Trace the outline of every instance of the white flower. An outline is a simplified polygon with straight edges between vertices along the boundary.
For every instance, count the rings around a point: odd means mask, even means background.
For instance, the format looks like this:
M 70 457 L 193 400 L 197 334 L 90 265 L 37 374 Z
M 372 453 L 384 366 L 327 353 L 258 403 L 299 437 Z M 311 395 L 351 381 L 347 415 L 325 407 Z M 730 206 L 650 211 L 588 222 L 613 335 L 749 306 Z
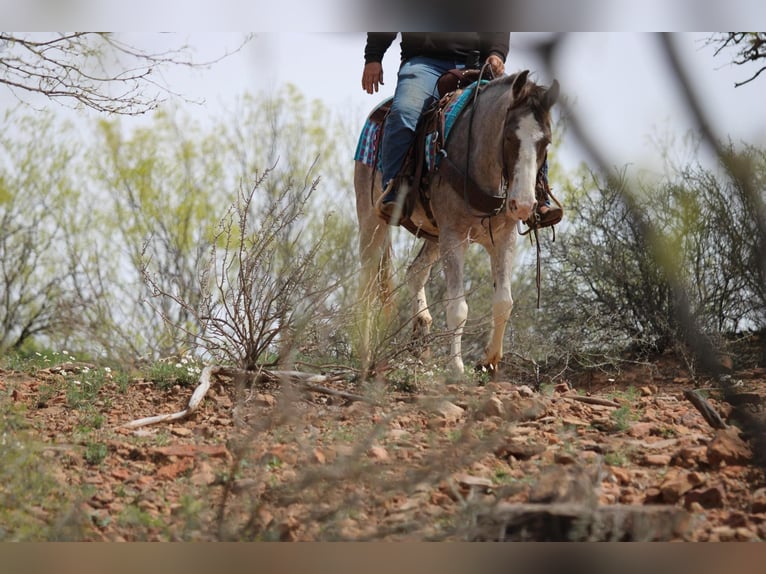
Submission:
M 78 380 L 74 380 L 73 383 L 74 385 L 79 386 L 81 385 L 81 382 Z

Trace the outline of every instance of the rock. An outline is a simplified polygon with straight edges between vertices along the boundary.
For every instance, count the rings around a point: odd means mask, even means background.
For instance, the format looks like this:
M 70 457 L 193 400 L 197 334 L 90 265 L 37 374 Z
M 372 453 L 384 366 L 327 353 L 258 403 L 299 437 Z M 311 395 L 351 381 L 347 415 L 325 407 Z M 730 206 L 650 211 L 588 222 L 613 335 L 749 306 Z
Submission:
M 732 541 L 736 539 L 736 530 L 729 526 L 720 526 L 712 528 L 711 533 L 711 541 L 722 541 L 720 542 Z
M 476 420 L 484 420 L 485 418 L 497 416 L 498 417 L 504 417 L 506 413 L 505 408 L 502 401 L 495 396 L 493 396 L 479 406 L 475 413 Z
M 388 437 L 394 441 L 400 441 L 408 439 L 410 437 L 410 433 L 406 430 L 402 429 L 392 429 L 388 431 Z
M 682 496 L 693 488 L 700 485 L 705 480 L 698 473 L 681 471 L 673 469 L 666 475 L 665 479 L 660 486 L 660 490 L 664 501 L 671 504 L 675 504 Z
M 686 493 L 683 498 L 685 507 L 692 511 L 698 506 L 704 509 L 723 508 L 724 504 L 724 494 L 721 486 L 716 486 L 708 488 L 692 490 Z
M 511 438 L 493 451 L 495 455 L 504 459 L 512 456 L 520 460 L 527 460 L 545 451 L 545 446 L 540 444 L 527 442 L 527 439 Z
M 627 432 L 628 435 L 634 438 L 644 438 L 650 436 L 652 430 L 656 427 L 655 423 L 647 422 L 637 422 L 630 426 Z
M 436 404 L 434 408 L 435 412 L 445 419 L 446 422 L 455 422 L 461 418 L 465 412 L 464 409 L 447 400 L 445 400 Z
M 202 455 L 213 457 L 227 457 L 228 451 L 225 445 L 206 445 L 181 444 L 158 447 L 154 447 L 148 450 L 152 457 L 169 457 L 173 456 L 184 457 L 196 457 Z
M 318 447 L 313 450 L 312 454 L 313 460 L 319 464 L 325 464 L 326 460 L 326 458 L 322 450 L 322 449 L 318 448 Z
M 201 461 L 191 477 L 191 483 L 197 486 L 205 486 L 213 484 L 216 480 L 217 477 L 214 468 L 206 461 Z
M 760 488 L 753 493 L 751 498 L 751 502 L 750 511 L 753 513 L 766 513 L 766 488 Z
M 520 396 L 527 398 L 533 397 L 535 394 L 534 392 L 529 386 L 525 385 L 521 385 L 516 388 L 516 389 Z
M 464 474 L 460 474 L 455 477 L 456 482 L 462 487 L 468 489 L 475 489 L 481 492 L 485 492 L 489 490 L 493 487 L 493 483 L 490 479 L 481 477 Z
M 617 467 L 610 467 L 611 473 L 620 485 L 629 485 L 631 481 L 631 476 L 629 471 L 623 468 Z
M 565 394 L 571 390 L 570 384 L 566 382 L 562 382 L 555 385 L 553 391 L 560 394 Z
M 548 408 L 548 404 L 540 398 L 534 397 L 513 401 L 506 400 L 502 403 L 507 414 L 505 418 L 509 421 L 514 422 L 520 422 L 536 420 L 546 415 Z
M 565 452 L 557 452 L 554 456 L 554 462 L 565 465 L 575 463 L 578 459 L 574 454 Z
M 750 460 L 752 456 L 751 450 L 747 443 L 740 437 L 739 430 L 735 427 L 728 427 L 730 428 L 717 430 L 714 437 L 707 447 L 707 455 L 709 463 L 715 467 L 719 466 L 723 463 L 730 465 L 743 464 Z
M 596 496 L 593 479 L 587 469 L 578 465 L 570 466 L 563 466 L 553 465 L 542 469 L 538 480 L 531 488 L 529 494 L 529 503 L 572 503 L 588 505 L 594 501 Z
M 377 445 L 373 445 L 368 451 L 368 456 L 373 459 L 380 461 L 385 461 L 389 460 L 389 455 L 387 451 L 384 447 Z
M 685 446 L 676 451 L 672 457 L 671 464 L 686 468 L 694 468 L 708 464 L 707 453 L 707 447 L 703 445 L 697 446 Z
M 268 407 L 272 407 L 276 404 L 276 400 L 273 395 L 269 394 L 258 393 L 255 398 L 254 403 L 259 406 Z
M 580 541 L 663 541 L 676 540 L 685 536 L 690 526 L 690 516 L 685 510 L 670 506 L 637 506 L 615 505 L 596 507 L 570 503 L 548 504 L 527 504 L 499 503 L 490 511 L 481 511 L 477 514 L 475 527 L 471 532 L 471 541 L 487 540 L 540 542 L 547 541 L 567 542 Z
M 642 460 L 642 464 L 649 466 L 668 466 L 671 461 L 671 455 L 667 454 L 646 454 Z
M 181 457 L 158 469 L 155 476 L 159 479 L 170 480 L 174 480 L 179 476 L 191 470 L 194 466 L 194 459 L 187 457 Z
M 180 437 L 185 437 L 190 436 L 194 433 L 191 429 L 184 427 L 174 427 L 169 430 L 173 434 Z

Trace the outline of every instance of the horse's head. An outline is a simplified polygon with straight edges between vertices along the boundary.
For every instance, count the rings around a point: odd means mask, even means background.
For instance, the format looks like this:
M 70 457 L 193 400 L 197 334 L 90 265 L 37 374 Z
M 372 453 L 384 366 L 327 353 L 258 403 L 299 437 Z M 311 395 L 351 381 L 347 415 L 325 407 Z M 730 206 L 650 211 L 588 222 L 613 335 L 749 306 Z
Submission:
M 524 71 L 503 79 L 509 83 L 512 96 L 511 102 L 506 113 L 503 136 L 503 157 L 505 176 L 510 186 L 508 197 L 508 209 L 514 218 L 523 221 L 533 215 L 536 205 L 536 197 L 535 188 L 537 175 L 545 160 L 548 147 L 551 141 L 551 109 L 559 96 L 559 85 L 556 79 L 549 88 L 539 85 L 528 79 L 529 71 Z

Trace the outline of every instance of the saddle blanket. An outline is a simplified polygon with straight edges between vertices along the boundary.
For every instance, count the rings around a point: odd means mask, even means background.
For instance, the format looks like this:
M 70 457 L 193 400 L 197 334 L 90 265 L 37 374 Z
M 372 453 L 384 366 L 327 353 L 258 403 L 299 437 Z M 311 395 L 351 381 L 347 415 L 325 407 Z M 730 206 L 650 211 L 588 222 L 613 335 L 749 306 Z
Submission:
M 378 119 L 381 115 L 374 112 L 389 104 L 393 98 L 389 98 L 380 103 L 369 115 L 363 127 L 354 156 L 354 161 L 360 161 L 366 165 L 372 166 L 377 156 L 376 170 L 382 170 L 380 155 L 377 151 L 380 139 L 379 135 L 385 124 Z M 473 95 L 476 84 L 475 83 L 463 90 L 458 96 L 448 103 L 444 110 L 445 120 L 444 124 L 445 128 L 444 142 L 446 142 L 454 122 L 467 105 Z M 437 130 L 426 135 L 426 162 L 428 171 L 436 169 L 441 156 L 437 153 L 436 145 L 439 140 L 439 134 Z

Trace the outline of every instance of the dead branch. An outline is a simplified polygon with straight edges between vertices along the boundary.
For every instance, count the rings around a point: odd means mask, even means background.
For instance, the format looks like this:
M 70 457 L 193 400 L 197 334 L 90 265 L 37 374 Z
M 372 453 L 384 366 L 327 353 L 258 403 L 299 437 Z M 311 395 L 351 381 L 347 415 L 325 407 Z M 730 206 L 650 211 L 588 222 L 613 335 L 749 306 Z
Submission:
M 563 398 L 570 400 L 582 402 L 588 404 L 604 406 L 618 408 L 622 405 L 614 401 L 607 399 L 603 399 L 596 397 L 576 395 L 571 396 L 564 396 Z
M 709 402 L 702 397 L 698 392 L 688 389 L 683 391 L 684 397 L 690 401 L 712 428 L 717 429 L 724 429 L 728 427 L 716 410 L 711 406 Z
M 186 418 L 197 410 L 210 387 L 211 381 L 211 376 L 219 374 L 222 368 L 218 366 L 207 366 L 202 371 L 198 385 L 195 389 L 189 401 L 187 408 L 181 411 L 175 413 L 152 416 L 134 420 L 123 425 L 122 428 L 136 428 L 153 424 Z
M 295 371 L 277 371 L 263 370 L 255 371 L 219 366 L 207 366 L 202 371 L 198 385 L 194 391 L 186 409 L 177 412 L 140 418 L 121 425 L 121 428 L 136 428 L 153 424 L 184 419 L 196 411 L 209 390 L 212 376 L 226 376 L 231 377 L 238 376 L 258 382 L 265 381 L 294 384 L 305 390 L 328 395 L 340 397 L 352 402 L 359 401 L 376 404 L 372 399 L 359 395 L 325 387 L 319 384 L 340 380 L 338 376 L 327 376 Z

